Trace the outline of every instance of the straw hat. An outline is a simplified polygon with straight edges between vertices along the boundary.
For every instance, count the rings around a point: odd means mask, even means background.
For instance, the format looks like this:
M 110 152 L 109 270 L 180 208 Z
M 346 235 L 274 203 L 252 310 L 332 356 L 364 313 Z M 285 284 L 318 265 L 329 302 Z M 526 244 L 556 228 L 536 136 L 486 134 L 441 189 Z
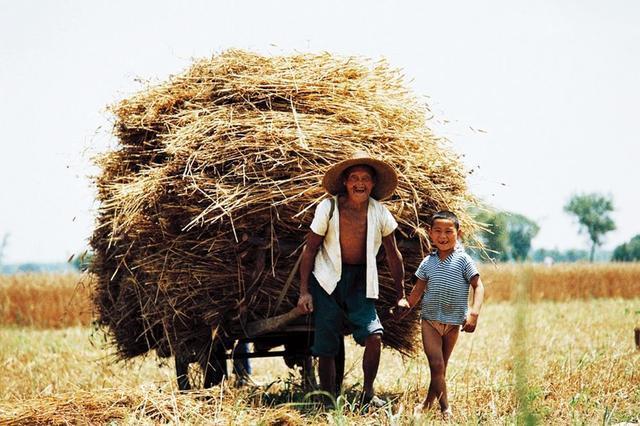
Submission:
M 371 196 L 378 200 L 383 200 L 390 197 L 396 189 L 398 182 L 397 175 L 393 167 L 385 162 L 371 158 L 366 152 L 358 151 L 351 158 L 343 161 L 335 165 L 325 173 L 322 181 L 322 185 L 329 194 L 335 195 L 345 190 L 343 181 L 344 179 L 343 173 L 350 167 L 358 165 L 364 165 L 372 167 L 376 173 L 376 183 L 372 191 Z

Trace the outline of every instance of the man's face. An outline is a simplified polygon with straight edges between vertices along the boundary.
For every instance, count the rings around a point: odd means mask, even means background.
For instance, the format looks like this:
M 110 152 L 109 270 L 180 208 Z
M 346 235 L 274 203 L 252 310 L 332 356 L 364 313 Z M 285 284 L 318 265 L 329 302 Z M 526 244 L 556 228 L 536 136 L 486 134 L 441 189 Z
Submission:
M 434 221 L 429 232 L 429 235 L 433 244 L 437 247 L 439 251 L 448 251 L 454 249 L 460 233 L 456 228 L 454 223 L 452 221 L 444 219 L 438 219 Z
M 367 201 L 375 185 L 375 180 L 369 168 L 362 166 L 353 166 L 349 171 L 344 182 L 348 198 L 349 198 L 355 201 Z

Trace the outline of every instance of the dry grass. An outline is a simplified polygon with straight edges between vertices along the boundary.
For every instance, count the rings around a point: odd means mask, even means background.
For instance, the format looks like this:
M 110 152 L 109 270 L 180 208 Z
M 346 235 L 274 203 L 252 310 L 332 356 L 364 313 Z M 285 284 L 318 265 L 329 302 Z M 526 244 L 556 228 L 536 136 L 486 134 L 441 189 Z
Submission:
M 19 274 L 15 275 L 0 275 L 0 324 L 44 328 L 60 328 L 78 325 L 88 325 L 91 320 L 91 310 L 89 290 L 82 275 L 76 274 Z
M 634 298 L 640 296 L 640 263 L 608 263 L 600 264 L 574 263 L 572 264 L 558 264 L 548 267 L 538 264 L 512 264 L 482 265 L 481 272 L 489 300 L 504 301 L 513 299 L 518 278 L 523 270 L 527 270 L 531 280 L 528 297 L 532 301 L 548 300 L 563 301 L 574 299 L 613 298 Z
M 300 405 L 304 398 L 281 358 L 254 360 L 254 379 L 264 385 L 239 390 L 227 386 L 217 387 L 205 393 L 182 395 L 175 391 L 172 364 L 163 363 L 152 357 L 138 358 L 126 363 L 116 363 L 96 343 L 104 336 L 94 335 L 90 344 L 90 329 L 77 327 L 60 330 L 42 330 L 11 327 L 0 329 L 0 363 L 3 369 L 0 403 L 0 424 L 103 424 L 113 421 L 119 424 L 185 423 L 190 424 L 426 424 L 438 421 L 435 412 L 416 419 L 411 413 L 413 405 L 424 397 L 429 381 L 428 367 L 423 355 L 414 359 L 404 358 L 392 351 L 384 350 L 377 385 L 378 392 L 394 401 L 389 409 L 361 415 L 347 402 L 338 410 L 323 412 Z M 633 324 L 640 320 L 640 298 L 627 300 L 607 299 L 513 304 L 509 302 L 488 303 L 483 310 L 477 333 L 462 335 L 450 361 L 448 384 L 456 423 L 514 424 L 519 420 L 524 400 L 532 417 L 544 424 L 609 424 L 625 421 L 640 421 L 640 354 L 633 345 Z M 348 343 L 346 387 L 352 399 L 362 380 L 360 369 L 362 350 Z M 526 363 L 515 355 L 527 353 Z M 518 321 L 522 324 L 519 332 L 513 325 Z
M 615 298 L 631 299 L 640 296 L 640 263 L 579 264 L 561 264 L 552 266 L 507 264 L 490 265 L 486 264 L 480 265 L 482 277 L 487 289 L 486 300 L 491 302 L 512 300 L 516 283 L 521 270 L 528 268 L 532 282 L 528 295 L 530 301 L 548 300 L 563 301 L 574 299 Z M 0 324 L 44 328 L 62 328 L 77 325 L 89 325 L 91 321 L 91 306 L 88 293 L 95 284 L 92 277 L 75 274 L 58 275 L 54 274 L 21 274 L 15 275 L 0 276 Z

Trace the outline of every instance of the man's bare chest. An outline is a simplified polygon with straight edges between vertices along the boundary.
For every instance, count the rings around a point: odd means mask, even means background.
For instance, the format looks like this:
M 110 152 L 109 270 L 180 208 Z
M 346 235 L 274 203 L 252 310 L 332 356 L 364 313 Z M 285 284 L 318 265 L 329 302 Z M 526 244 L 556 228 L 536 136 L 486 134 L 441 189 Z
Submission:
M 347 237 L 357 239 L 366 237 L 367 227 L 367 216 L 365 211 L 365 213 L 346 210 L 340 214 L 340 231 L 341 237 Z

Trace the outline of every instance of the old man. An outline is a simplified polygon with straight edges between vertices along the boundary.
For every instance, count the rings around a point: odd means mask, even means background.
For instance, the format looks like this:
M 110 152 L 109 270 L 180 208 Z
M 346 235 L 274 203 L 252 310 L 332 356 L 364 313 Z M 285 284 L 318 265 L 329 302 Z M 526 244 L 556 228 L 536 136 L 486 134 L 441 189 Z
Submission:
M 332 394 L 336 392 L 336 357 L 342 341 L 345 321 L 357 343 L 364 346 L 363 367 L 364 378 L 362 402 L 374 406 L 384 406 L 384 402 L 374 394 L 374 382 L 379 365 L 383 328 L 375 308 L 375 301 L 379 295 L 378 273 L 375 256 L 383 244 L 388 265 L 397 291 L 396 303 L 407 309 L 403 285 L 404 269 L 401 255 L 397 247 L 394 233 L 397 223 L 387 208 L 380 202 L 393 194 L 398 183 L 396 171 L 387 163 L 373 158 L 359 151 L 350 159 L 340 162 L 327 171 L 323 179 L 323 187 L 331 196 L 317 206 L 300 263 L 300 295 L 297 307 L 304 313 L 314 312 L 315 335 L 312 351 L 319 359 L 319 375 L 322 390 Z

